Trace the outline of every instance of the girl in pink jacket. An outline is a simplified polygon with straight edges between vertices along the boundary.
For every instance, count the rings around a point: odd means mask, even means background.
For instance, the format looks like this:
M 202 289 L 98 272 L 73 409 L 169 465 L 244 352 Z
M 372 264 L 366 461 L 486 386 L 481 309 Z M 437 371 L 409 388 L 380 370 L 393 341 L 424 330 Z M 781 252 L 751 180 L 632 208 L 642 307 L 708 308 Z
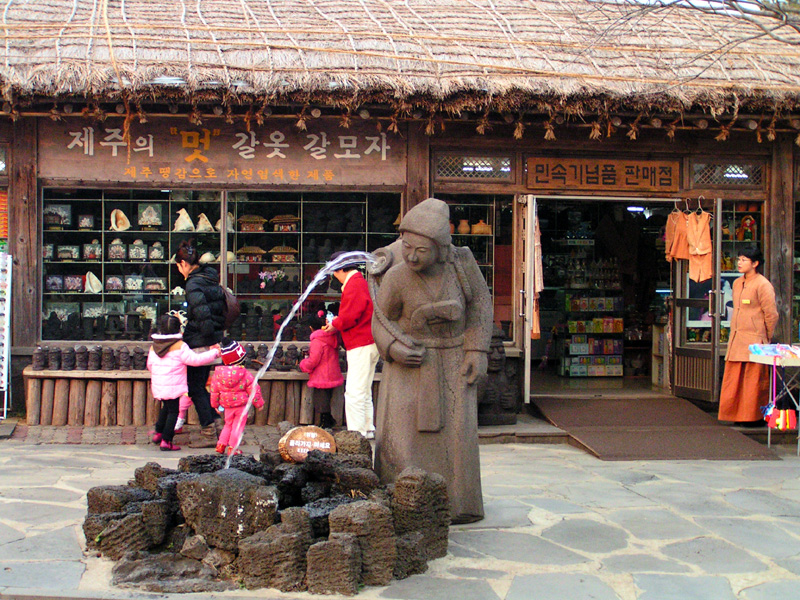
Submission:
M 242 363 L 245 359 L 245 350 L 236 342 L 226 338 L 222 340 L 221 354 L 224 365 L 216 367 L 211 382 L 211 405 L 215 410 L 221 405 L 224 409 L 224 417 L 225 423 L 219 437 L 216 452 L 222 454 L 242 454 L 241 450 L 234 450 L 242 438 L 247 417 L 242 414 L 246 406 L 251 389 L 255 386 L 255 393 L 253 405 L 258 409 L 263 408 L 264 404 L 260 388 L 256 383 L 253 375 L 249 373 Z
M 152 335 L 153 343 L 148 356 L 147 367 L 151 374 L 151 386 L 154 399 L 161 400 L 161 407 L 152 438 L 153 443 L 159 444 L 162 451 L 181 450 L 172 442 L 176 420 L 178 416 L 180 397 L 188 393 L 187 378 L 187 366 L 200 366 L 210 364 L 221 354 L 218 344 L 204 352 L 196 353 L 182 340 L 180 320 L 173 315 L 165 314 L 158 318 L 158 333 Z
M 325 322 L 323 311 L 319 311 L 316 315 L 310 315 L 306 318 L 306 322 L 313 331 L 310 337 L 309 355 L 299 363 L 300 370 L 309 374 L 308 388 L 313 388 L 315 412 L 320 413 L 320 426 L 326 428 L 333 427 L 336 423 L 331 414 L 331 398 L 333 388 L 343 385 L 344 381 L 339 363 L 339 339 L 337 331 L 333 329 L 327 331 L 322 329 Z

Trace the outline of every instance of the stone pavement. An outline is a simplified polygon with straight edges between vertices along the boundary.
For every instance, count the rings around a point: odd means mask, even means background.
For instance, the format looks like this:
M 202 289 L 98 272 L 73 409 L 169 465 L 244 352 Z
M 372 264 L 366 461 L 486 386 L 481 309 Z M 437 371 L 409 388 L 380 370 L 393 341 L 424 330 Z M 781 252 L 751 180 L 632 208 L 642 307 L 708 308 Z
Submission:
M 800 462 L 791 445 L 777 448 L 782 460 L 767 462 L 655 461 L 603 462 L 569 445 L 497 444 L 480 446 L 486 519 L 476 524 L 452 527 L 449 555 L 431 562 L 428 572 L 387 586 L 366 588 L 357 596 L 364 599 L 487 600 L 668 600 L 765 600 L 800 597 Z M 85 491 L 96 485 L 126 483 L 135 468 L 153 460 L 174 468 L 179 457 L 194 451 L 164 453 L 148 444 L 110 445 L 31 443 L 28 432 L 24 439 L 0 439 L 0 598 L 153 598 L 157 595 L 109 587 L 111 562 L 84 553 L 81 525 L 86 509 Z M 269 590 L 243 590 L 212 595 L 221 598 L 320 598 L 306 594 L 284 594 Z M 186 599 L 212 597 L 204 594 L 168 597 Z

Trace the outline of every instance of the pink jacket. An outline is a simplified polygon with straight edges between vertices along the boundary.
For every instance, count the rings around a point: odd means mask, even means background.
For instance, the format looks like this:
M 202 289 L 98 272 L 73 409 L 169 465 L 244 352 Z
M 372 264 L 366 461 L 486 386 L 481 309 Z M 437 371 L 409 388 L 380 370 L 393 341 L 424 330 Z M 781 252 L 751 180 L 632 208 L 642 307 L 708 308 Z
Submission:
M 333 330 L 329 331 L 324 331 L 320 329 L 313 332 L 310 337 L 310 343 L 309 356 L 299 363 L 300 370 L 310 374 L 308 386 L 312 388 L 332 388 L 342 385 L 344 381 L 339 365 L 337 332 Z
M 187 381 L 187 366 L 200 366 L 212 363 L 220 355 L 216 349 L 196 353 L 177 336 L 176 341 L 164 355 L 160 357 L 152 347 L 149 352 L 147 363 L 147 368 L 151 374 L 151 384 L 153 397 L 160 400 L 177 399 L 188 392 Z
M 211 406 L 216 409 L 221 405 L 225 409 L 243 406 L 247 403 L 251 388 L 254 384 L 256 390 L 253 404 L 257 409 L 263 407 L 264 403 L 260 388 L 253 377 L 243 365 L 216 366 L 211 382 Z

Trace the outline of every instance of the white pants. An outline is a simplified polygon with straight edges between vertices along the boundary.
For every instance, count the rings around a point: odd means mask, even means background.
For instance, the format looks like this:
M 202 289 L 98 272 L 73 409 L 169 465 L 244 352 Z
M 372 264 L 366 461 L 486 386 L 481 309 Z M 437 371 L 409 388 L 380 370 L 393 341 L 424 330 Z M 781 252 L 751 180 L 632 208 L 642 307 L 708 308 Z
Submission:
M 347 361 L 347 373 L 345 387 L 345 413 L 348 430 L 358 431 L 363 435 L 374 430 L 374 412 L 372 396 L 372 386 L 375 370 L 379 357 L 377 346 L 373 344 L 346 351 Z

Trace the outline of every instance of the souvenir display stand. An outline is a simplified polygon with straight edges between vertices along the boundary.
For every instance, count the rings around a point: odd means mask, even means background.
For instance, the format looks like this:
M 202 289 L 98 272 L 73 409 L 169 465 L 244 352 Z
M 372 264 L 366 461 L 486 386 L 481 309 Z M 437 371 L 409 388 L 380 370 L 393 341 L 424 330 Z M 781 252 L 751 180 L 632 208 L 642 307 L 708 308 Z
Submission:
M 750 362 L 770 365 L 770 400 L 774 403 L 784 398 L 789 398 L 796 409 L 800 409 L 800 398 L 798 394 L 797 387 L 800 382 L 800 358 L 793 358 L 778 356 L 750 354 Z M 800 427 L 798 429 L 797 455 L 800 456 Z M 772 429 L 768 427 L 768 446 L 770 446 Z
M 3 396 L 2 414 L 0 418 L 5 419 L 11 406 L 11 392 L 9 378 L 11 335 L 11 298 L 12 276 L 12 258 L 10 254 L 0 252 L 0 392 Z

